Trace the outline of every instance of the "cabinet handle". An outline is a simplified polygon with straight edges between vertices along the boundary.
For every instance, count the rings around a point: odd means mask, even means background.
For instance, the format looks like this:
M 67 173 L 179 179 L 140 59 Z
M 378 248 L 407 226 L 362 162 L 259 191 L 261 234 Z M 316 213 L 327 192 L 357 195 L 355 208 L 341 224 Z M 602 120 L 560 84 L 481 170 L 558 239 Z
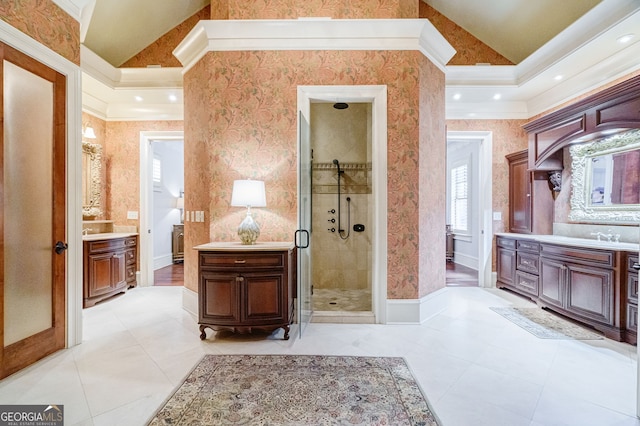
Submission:
M 637 262 L 633 264 L 632 267 L 632 268 L 636 270 L 640 270 L 640 263 Z
M 246 260 L 235 260 L 235 263 L 238 264 L 242 264 L 246 263 Z
M 238 283 L 242 283 L 244 280 L 245 279 L 241 276 L 237 276 L 239 277 L 236 277 L 236 282 Z

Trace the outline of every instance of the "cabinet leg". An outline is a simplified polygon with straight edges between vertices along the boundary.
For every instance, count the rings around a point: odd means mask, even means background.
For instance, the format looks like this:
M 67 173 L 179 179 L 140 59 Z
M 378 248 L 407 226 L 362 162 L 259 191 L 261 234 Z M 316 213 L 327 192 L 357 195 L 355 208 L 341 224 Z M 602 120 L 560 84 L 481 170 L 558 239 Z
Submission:
M 290 329 L 289 325 L 287 325 L 283 327 L 285 333 L 284 334 L 283 340 L 289 340 L 289 333 Z
M 202 325 L 201 324 L 199 328 L 200 330 L 200 338 L 201 340 L 205 340 L 206 338 L 206 330 L 205 332 L 206 326 Z

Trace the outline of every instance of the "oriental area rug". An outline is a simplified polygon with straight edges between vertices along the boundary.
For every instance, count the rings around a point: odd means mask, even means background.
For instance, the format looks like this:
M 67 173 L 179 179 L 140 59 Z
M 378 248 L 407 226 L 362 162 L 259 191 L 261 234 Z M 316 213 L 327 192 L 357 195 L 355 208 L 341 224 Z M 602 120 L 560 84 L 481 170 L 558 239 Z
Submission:
M 490 309 L 501 315 L 515 324 L 521 327 L 539 338 L 550 339 L 600 340 L 604 337 L 599 334 L 558 316 L 544 310 L 538 307 L 529 308 L 521 307 L 491 307 Z
M 369 357 L 282 355 L 205 355 L 174 393 L 150 420 L 149 425 L 376 425 L 414 425 L 435 426 L 440 424 L 402 357 Z

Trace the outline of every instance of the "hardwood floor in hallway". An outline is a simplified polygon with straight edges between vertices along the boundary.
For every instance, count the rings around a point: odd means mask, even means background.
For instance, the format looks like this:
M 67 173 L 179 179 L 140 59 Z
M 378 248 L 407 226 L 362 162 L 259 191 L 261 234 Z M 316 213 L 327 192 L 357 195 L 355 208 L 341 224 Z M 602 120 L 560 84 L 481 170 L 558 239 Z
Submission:
M 462 265 L 451 262 L 446 262 L 446 286 L 467 287 L 478 287 L 478 271 Z
M 184 263 L 175 263 L 154 271 L 154 286 L 184 286 Z

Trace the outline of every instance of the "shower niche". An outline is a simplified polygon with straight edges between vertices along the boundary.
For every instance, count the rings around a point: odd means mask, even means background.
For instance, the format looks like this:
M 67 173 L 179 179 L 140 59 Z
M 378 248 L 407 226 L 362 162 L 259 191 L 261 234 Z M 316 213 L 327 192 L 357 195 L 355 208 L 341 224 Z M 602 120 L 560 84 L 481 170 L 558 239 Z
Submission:
M 347 317 L 352 313 L 361 319 L 352 322 L 373 322 L 372 305 L 372 202 L 371 103 L 341 103 L 330 103 L 312 103 L 310 111 L 311 145 L 313 155 L 312 178 L 312 236 L 311 253 L 314 319 L 324 312 L 342 313 Z

